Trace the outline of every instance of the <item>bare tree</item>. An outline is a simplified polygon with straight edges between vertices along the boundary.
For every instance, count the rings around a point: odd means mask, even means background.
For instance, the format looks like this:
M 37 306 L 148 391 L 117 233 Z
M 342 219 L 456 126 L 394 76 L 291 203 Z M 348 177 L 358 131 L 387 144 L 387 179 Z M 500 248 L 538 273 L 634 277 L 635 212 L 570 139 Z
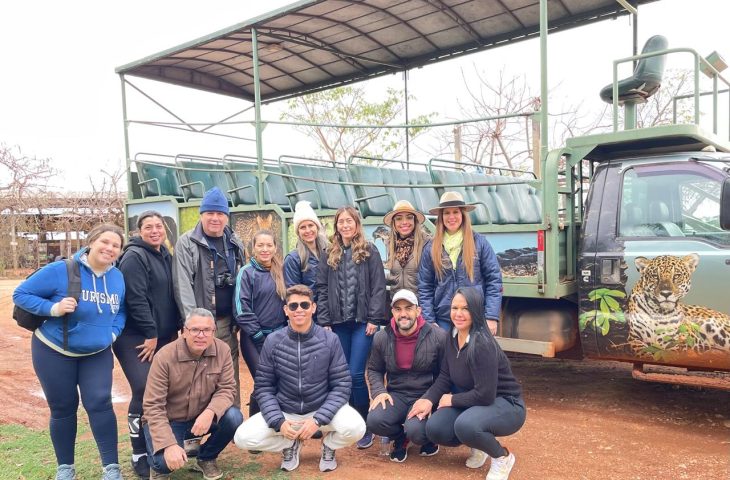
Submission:
M 19 147 L 9 147 L 4 144 L 0 144 L 0 212 L 9 219 L 9 229 L 3 233 L 3 238 L 7 240 L 11 253 L 11 262 L 13 269 L 19 269 L 18 239 L 18 228 L 23 227 L 28 227 L 27 222 L 33 215 L 27 215 L 27 210 L 31 208 L 37 208 L 37 197 L 47 190 L 48 180 L 58 172 L 50 164 L 50 159 L 44 158 L 31 157 L 24 155 Z

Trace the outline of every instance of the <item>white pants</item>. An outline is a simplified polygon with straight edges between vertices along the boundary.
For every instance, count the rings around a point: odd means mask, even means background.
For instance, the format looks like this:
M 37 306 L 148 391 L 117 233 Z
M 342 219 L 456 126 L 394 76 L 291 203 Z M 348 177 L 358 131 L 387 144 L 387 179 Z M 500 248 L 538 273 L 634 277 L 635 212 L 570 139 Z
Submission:
M 278 452 L 293 445 L 293 441 L 268 426 L 262 414 L 258 413 L 241 424 L 236 431 L 234 438 L 235 446 L 245 450 L 256 450 L 270 452 Z M 323 433 L 323 441 L 330 449 L 339 449 L 354 444 L 365 434 L 366 425 L 359 413 L 349 405 L 345 404 L 337 412 L 330 423 L 319 428 Z M 283 412 L 286 420 L 298 421 L 313 417 L 316 412 L 299 415 Z

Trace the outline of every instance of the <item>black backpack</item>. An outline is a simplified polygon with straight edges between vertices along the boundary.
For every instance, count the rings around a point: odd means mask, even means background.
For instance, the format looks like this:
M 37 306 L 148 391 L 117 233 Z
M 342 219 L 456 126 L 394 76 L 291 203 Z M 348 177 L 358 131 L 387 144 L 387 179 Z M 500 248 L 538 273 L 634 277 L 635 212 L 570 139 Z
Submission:
M 67 296 L 75 298 L 78 302 L 81 292 L 81 287 L 80 268 L 78 262 L 72 259 L 63 259 L 67 269 L 68 283 L 68 287 Z M 13 310 L 13 317 L 19 326 L 30 331 L 34 331 L 43 324 L 47 317 L 39 316 L 29 312 L 16 305 Z M 63 349 L 67 351 L 68 345 L 68 316 L 64 314 L 63 321 Z M 37 269 L 26 278 L 29 278 L 41 269 Z

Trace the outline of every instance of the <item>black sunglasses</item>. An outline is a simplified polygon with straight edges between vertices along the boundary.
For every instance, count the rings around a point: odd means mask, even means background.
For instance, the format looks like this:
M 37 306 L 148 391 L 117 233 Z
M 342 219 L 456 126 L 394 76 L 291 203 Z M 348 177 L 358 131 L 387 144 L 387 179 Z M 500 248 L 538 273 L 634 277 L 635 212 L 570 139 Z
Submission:
M 300 302 L 292 302 L 287 304 L 287 308 L 291 311 L 296 311 L 300 306 L 303 310 L 307 310 L 311 307 L 312 303 L 308 301 L 304 301 Z

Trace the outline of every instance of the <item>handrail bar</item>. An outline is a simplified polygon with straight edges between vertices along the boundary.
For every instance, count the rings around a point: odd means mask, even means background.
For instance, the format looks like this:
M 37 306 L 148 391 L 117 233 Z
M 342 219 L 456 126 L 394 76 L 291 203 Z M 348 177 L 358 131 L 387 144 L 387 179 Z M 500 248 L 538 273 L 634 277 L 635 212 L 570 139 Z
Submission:
M 445 159 L 435 157 L 430 159 L 427 165 L 430 172 L 432 168 L 432 164 L 434 161 L 459 165 L 472 166 L 478 168 L 488 169 L 493 170 L 506 171 L 519 173 L 523 175 L 525 174 L 532 175 L 533 179 L 537 179 L 536 174 L 533 172 L 522 170 L 501 167 L 487 166 L 476 164 L 472 162 L 467 162 Z

